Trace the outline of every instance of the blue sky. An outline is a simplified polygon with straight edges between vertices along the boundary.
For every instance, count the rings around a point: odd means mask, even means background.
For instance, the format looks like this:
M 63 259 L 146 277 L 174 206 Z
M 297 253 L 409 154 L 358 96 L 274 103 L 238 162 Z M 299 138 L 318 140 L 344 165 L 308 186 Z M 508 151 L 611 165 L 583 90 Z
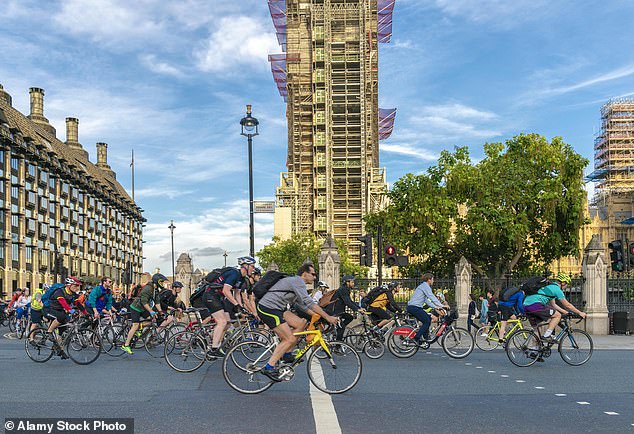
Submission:
M 120 182 L 130 191 L 130 153 L 134 147 L 136 167 L 136 199 L 148 220 L 145 230 L 145 268 L 170 270 L 169 220 L 175 221 L 175 251 L 191 253 L 197 267 L 210 268 L 223 264 L 222 251 L 229 251 L 229 262 L 248 251 L 248 182 L 246 140 L 239 135 L 239 122 L 249 102 L 261 124 L 261 134 L 254 141 L 254 178 L 256 199 L 273 199 L 280 171 L 284 171 L 287 145 L 285 107 L 272 79 L 267 54 L 279 52 L 265 0 L 182 0 L 170 2 L 159 0 L 51 0 L 1 0 L 0 5 L 0 82 L 13 97 L 15 108 L 29 114 L 28 87 L 45 88 L 45 114 L 58 131 L 58 138 L 65 140 L 64 117 L 79 117 L 79 139 L 96 162 L 95 142 L 108 142 L 108 159 Z M 550 138 L 558 135 L 592 161 L 594 136 L 600 125 L 600 106 L 610 98 L 634 95 L 633 3 L 628 1 L 456 0 L 396 0 L 392 43 L 380 45 L 380 107 L 398 107 L 394 134 L 381 145 L 381 166 L 386 167 L 390 184 L 407 172 L 420 173 L 433 164 L 441 150 L 468 144 L 475 159 L 481 156 L 484 142 L 504 140 L 521 132 L 536 132 Z M 256 251 L 270 241 L 273 232 L 272 215 L 258 214 L 256 218 Z

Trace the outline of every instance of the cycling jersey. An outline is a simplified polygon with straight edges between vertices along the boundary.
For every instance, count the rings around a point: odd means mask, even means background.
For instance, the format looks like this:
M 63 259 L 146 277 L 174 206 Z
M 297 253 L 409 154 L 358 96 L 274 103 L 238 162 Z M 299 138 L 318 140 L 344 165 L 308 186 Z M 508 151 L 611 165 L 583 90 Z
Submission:
M 34 290 L 31 302 L 31 309 L 40 311 L 43 307 L 43 302 L 42 304 L 41 299 L 45 291 L 41 288 L 38 288 Z
M 112 291 L 103 287 L 102 285 L 98 285 L 93 288 L 90 293 L 87 300 L 86 305 L 91 308 L 95 308 L 99 311 L 105 310 L 109 311 L 112 307 L 113 302 L 112 295 Z
M 537 303 L 544 305 L 548 304 L 552 299 L 559 300 L 565 299 L 565 296 L 559 285 L 556 283 L 552 283 L 539 289 L 537 294 L 527 296 L 524 300 L 523 305 L 528 306 Z
M 76 294 L 69 290 L 64 286 L 54 291 L 50 298 L 50 309 L 60 311 L 69 311 L 74 308 L 72 307 L 76 302 L 77 298 Z
M 138 296 L 135 298 L 130 307 L 134 310 L 138 312 L 143 312 L 145 309 L 144 305 L 147 304 L 152 308 L 154 304 L 155 295 L 155 291 L 152 283 L 147 283 L 141 290 Z
M 176 308 L 176 301 L 177 295 L 173 293 L 171 289 L 166 289 L 159 293 L 158 298 L 158 303 L 163 311 L 167 311 L 169 307 Z

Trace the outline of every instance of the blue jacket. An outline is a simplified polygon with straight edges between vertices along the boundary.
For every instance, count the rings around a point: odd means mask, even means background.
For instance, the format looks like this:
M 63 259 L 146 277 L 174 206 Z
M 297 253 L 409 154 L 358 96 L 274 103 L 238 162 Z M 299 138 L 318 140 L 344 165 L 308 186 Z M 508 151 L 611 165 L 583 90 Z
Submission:
M 522 291 L 518 291 L 510 297 L 508 301 L 499 301 L 499 305 L 513 308 L 516 314 L 524 314 L 524 308 L 523 304 L 525 296 Z
M 104 287 L 100 285 L 93 287 L 89 295 L 86 303 L 87 307 L 91 308 L 95 308 L 99 311 L 106 310 L 111 310 L 113 301 L 112 295 L 112 291 L 106 291 Z

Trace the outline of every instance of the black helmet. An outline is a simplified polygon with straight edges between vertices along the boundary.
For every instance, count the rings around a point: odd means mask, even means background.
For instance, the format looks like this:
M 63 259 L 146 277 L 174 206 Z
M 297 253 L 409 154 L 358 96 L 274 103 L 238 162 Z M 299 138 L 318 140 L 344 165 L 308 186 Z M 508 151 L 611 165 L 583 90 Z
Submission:
M 354 281 L 355 279 L 356 278 L 352 275 L 348 274 L 343 276 L 342 280 L 344 283 L 348 281 Z
M 152 282 L 157 285 L 160 286 L 162 286 L 161 282 L 169 280 L 161 273 L 157 273 L 152 276 Z
M 390 282 L 387 287 L 388 287 L 388 289 L 392 290 L 398 287 L 399 286 L 399 282 L 393 281 L 394 282 Z
M 174 288 L 182 288 L 185 286 L 179 281 L 175 281 L 172 286 Z

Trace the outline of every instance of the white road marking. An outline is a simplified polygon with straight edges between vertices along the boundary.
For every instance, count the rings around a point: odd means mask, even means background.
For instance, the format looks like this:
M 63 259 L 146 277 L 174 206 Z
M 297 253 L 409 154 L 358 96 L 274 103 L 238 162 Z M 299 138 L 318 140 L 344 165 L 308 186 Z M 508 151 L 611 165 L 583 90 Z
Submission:
M 497 372 L 493 370 L 489 370 L 488 373 L 495 373 Z
M 503 378 L 507 378 L 510 376 L 508 375 L 499 375 Z
M 427 351 L 426 354 L 432 354 L 432 352 L 431 351 Z
M 590 403 L 589 402 L 581 401 L 579 402 L 577 402 L 577 404 L 582 405 L 590 405 Z
M 470 366 L 473 364 L 471 363 L 465 363 L 465 365 Z
M 525 380 L 516 380 L 517 383 L 525 383 Z
M 611 416 L 615 415 L 619 415 L 619 413 L 615 412 L 603 412 L 607 415 L 611 415 Z
M 566 394 L 555 394 L 555 396 L 562 397 L 564 397 L 568 395 Z
M 332 433 L 339 434 L 341 433 L 341 428 L 339 424 L 336 412 L 330 395 L 319 390 L 309 380 L 310 388 L 310 394 L 315 422 L 316 432 L 318 434 L 328 434 Z M 318 360 L 316 364 L 321 372 L 321 367 Z M 315 376 L 323 378 L 323 371 L 322 374 Z
M 483 369 L 483 367 L 481 366 L 477 366 L 476 369 Z
M 535 390 L 536 389 L 542 390 L 546 388 L 545 387 L 539 386 L 535 386 Z

